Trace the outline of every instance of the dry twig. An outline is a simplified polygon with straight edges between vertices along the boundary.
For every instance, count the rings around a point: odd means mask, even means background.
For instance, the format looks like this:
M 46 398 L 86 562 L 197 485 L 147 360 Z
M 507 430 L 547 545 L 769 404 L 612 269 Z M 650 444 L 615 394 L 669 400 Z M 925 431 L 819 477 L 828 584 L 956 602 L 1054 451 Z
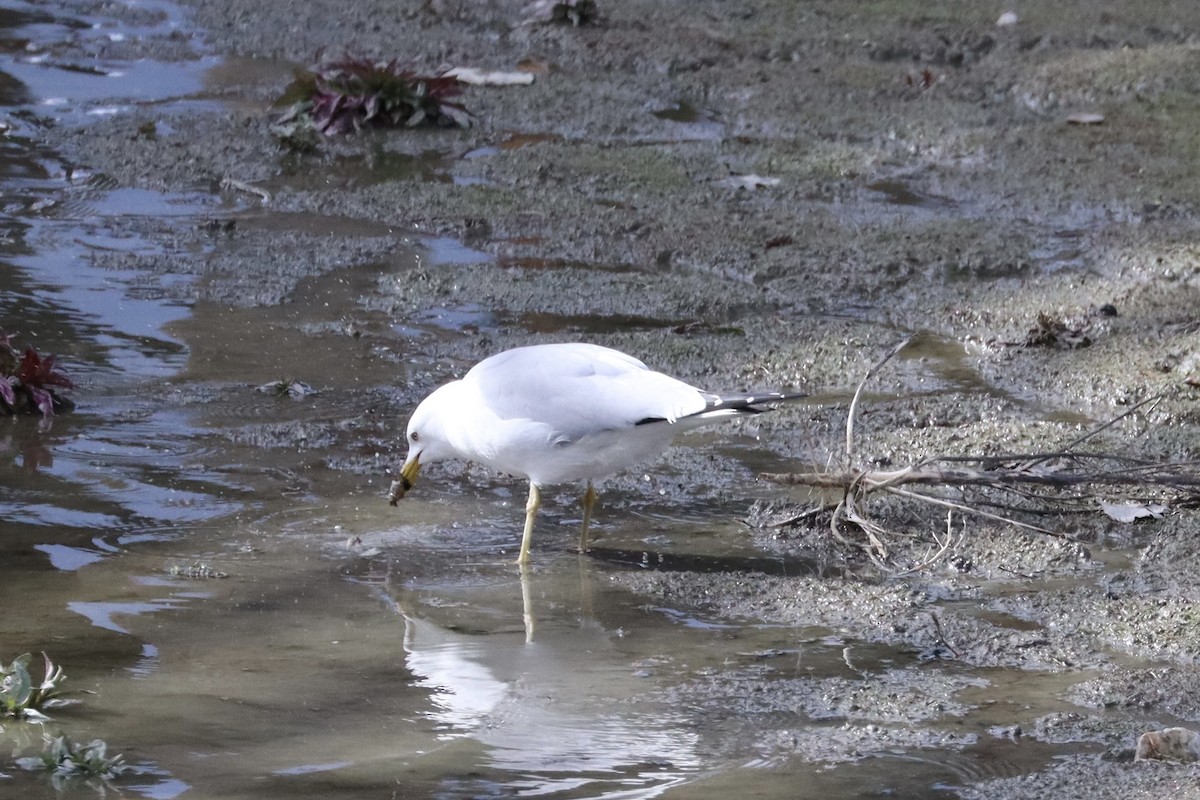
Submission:
M 840 497 L 773 523 L 773 527 L 791 527 L 830 512 L 830 530 L 839 543 L 850 544 L 845 528 L 853 526 L 866 540 L 853 542 L 882 570 L 896 572 L 888 566 L 887 531 L 867 515 L 866 499 L 880 492 L 970 515 L 1010 524 L 1030 531 L 1061 538 L 1072 538 L 1064 533 L 982 509 L 985 504 L 1014 513 L 1062 513 L 1068 511 L 1097 510 L 1100 498 L 1084 489 L 1145 489 L 1192 498 L 1200 496 L 1200 462 L 1155 462 L 1112 453 L 1081 452 L 1077 449 L 1100 433 L 1162 399 L 1160 395 L 1151 397 L 1073 440 L 1057 451 L 997 456 L 936 456 L 902 469 L 880 470 L 855 467 L 854 428 L 860 398 L 867 381 L 911 341 L 910 337 L 892 349 L 869 370 L 857 387 L 847 413 L 844 468 L 811 473 L 766 474 L 767 479 L 786 484 L 840 491 Z M 1015 496 L 1026 505 L 1004 505 L 994 501 L 958 502 L 916 487 L 986 488 Z M 963 539 L 953 537 L 948 516 L 945 540 L 935 535 L 936 552 L 905 573 L 928 568 L 950 554 Z M 1026 504 L 1034 499 L 1049 506 L 1031 510 Z M 1091 500 L 1081 508 L 1080 500 Z

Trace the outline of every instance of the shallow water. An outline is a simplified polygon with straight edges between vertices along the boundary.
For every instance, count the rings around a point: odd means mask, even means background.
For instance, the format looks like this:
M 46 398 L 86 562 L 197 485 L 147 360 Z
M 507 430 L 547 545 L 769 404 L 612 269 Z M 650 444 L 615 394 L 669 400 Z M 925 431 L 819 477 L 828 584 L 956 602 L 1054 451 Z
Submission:
M 898 671 L 941 674 L 903 650 L 845 639 L 836 632 L 716 622 L 632 595 L 610 579 L 625 569 L 682 569 L 803 572 L 810 566 L 754 552 L 729 516 L 663 505 L 615 507 L 593 556 L 572 554 L 574 509 L 549 508 L 539 530 L 537 564 L 524 573 L 513 566 L 524 489 L 500 480 L 482 486 L 452 480 L 392 510 L 383 499 L 389 459 L 355 441 L 364 427 L 383 440 L 401 423 L 371 408 L 372 377 L 406 368 L 353 336 L 312 337 L 303 331 L 349 314 L 387 331 L 389 319 L 364 314 L 357 301 L 375 271 L 350 269 L 306 281 L 290 304 L 248 310 L 176 303 L 162 278 L 96 264 L 99 252 L 158 254 L 130 218 L 161 226 L 194 225 L 218 209 L 245 224 L 315 230 L 342 222 L 248 210 L 203 193 L 180 196 L 112 188 L 37 146 L 29 121 L 18 117 L 4 157 L 7 237 L 0 247 L 0 325 L 61 358 L 78 384 L 79 409 L 46 425 L 30 418 L 0 421 L 1 660 L 44 650 L 64 667 L 83 701 L 42 725 L 6 721 L 0 731 L 0 796 L 55 796 L 46 777 L 17 769 L 9 757 L 37 752 L 43 732 L 107 741 L 134 769 L 116 782 L 126 794 L 150 797 L 505 797 L 708 798 L 753 791 L 760 797 L 939 797 L 968 780 L 1032 769 L 1065 750 L 988 733 L 1022 716 L 1012 695 L 1051 705 L 1063 679 L 984 675 L 949 666 L 973 699 L 945 716 L 965 733 L 952 747 L 892 748 L 886 756 L 847 763 L 837 736 L 845 719 L 809 717 L 801 709 L 753 711 L 723 707 L 703 691 L 707 681 L 729 678 L 760 687 L 785 682 L 884 680 Z M 104 62 L 91 74 L 27 55 L 60 36 L 133 34 L 109 21 L 33 7 L 0 17 L 13 42 L 0 67 L 25 87 L 5 100 L 74 125 L 132 102 L 193 102 L 211 61 L 173 66 Z M 964 391 L 988 390 L 946 343 L 923 339 L 908 356 L 933 361 L 938 378 Z M 394 333 L 419 339 L 488 324 L 485 309 L 452 309 Z M 668 320 L 526 319 L 532 330 L 569 330 L 678 324 Z M 261 382 L 322 375 L 321 395 L 295 400 L 254 391 Z M 472 255 L 459 243 L 433 239 L 395 258 L 448 264 Z M 286 426 L 311 426 L 313 439 L 285 452 L 262 442 Z M 368 475 L 330 469 L 324 460 L 333 451 L 376 464 Z M 804 738 L 830 739 L 828 763 L 802 757 Z M 175 8 L 160 3 L 150 25 L 184 25 Z M 750 444 L 731 442 L 722 451 L 754 464 Z

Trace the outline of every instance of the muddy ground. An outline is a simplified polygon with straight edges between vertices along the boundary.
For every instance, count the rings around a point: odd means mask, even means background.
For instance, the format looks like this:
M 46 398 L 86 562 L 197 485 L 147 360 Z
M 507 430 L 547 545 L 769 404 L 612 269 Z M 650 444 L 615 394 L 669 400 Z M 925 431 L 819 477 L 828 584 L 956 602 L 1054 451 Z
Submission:
M 1194 768 L 1131 764 L 1132 741 L 1143 728 L 1200 723 L 1196 512 L 1174 507 L 1164 519 L 1126 526 L 1095 512 L 1038 518 L 1068 539 L 1027 533 L 1005 524 L 955 517 L 963 542 L 934 566 L 889 578 L 865 558 L 853 531 L 836 543 L 824 524 L 775 527 L 810 498 L 756 482 L 756 472 L 818 468 L 840 458 L 848 400 L 865 371 L 906 335 L 918 337 L 871 382 L 855 440 L 857 463 L 904 465 L 936 453 L 987 454 L 1052 450 L 1157 393 L 1164 397 L 1089 442 L 1091 448 L 1166 460 L 1195 460 L 1200 449 L 1200 19 L 1188 3 L 1158 1 L 1015 5 L 1016 23 L 997 25 L 1005 6 L 979 2 L 607 2 L 588 26 L 533 24 L 523 3 L 185 0 L 203 34 L 87 44 L 114 53 L 178 60 L 220 54 L 202 101 L 169 111 L 150 105 L 57 135 L 92 185 L 223 192 L 228 207 L 187 231 L 129 219 L 142 235 L 170 241 L 159 256 L 97 255 L 97 264 L 196 277 L 159 290 L 196 305 L 180 334 L 197 348 L 171 402 L 202 405 L 213 383 L 260 378 L 237 373 L 235 351 L 251 342 L 223 340 L 223 325 L 299 301 L 322 282 L 357 276 L 355 303 L 318 324 L 271 323 L 298 351 L 294 377 L 319 385 L 322 352 L 350 347 L 365 365 L 353 385 L 340 387 L 347 423 L 247 429 L 257 445 L 286 454 L 299 448 L 356 481 L 386 483 L 380 467 L 403 456 L 397 432 L 416 400 L 488 353 L 533 341 L 590 340 L 634 353 L 651 365 L 712 389 L 805 388 L 815 399 L 727 434 L 761 441 L 759 466 L 709 450 L 678 448 L 644 480 L 642 469 L 609 482 L 606 516 L 651 499 L 749 519 L 748 534 L 765 553 L 812 562 L 806 578 L 720 569 L 628 572 L 621 580 L 633 590 L 731 619 L 829 627 L 861 639 L 907 645 L 916 656 L 1060 677 L 1087 668 L 1087 682 L 1056 681 L 1058 695 L 1097 714 L 1052 714 L 1008 735 L 1100 743 L 1105 751 L 1062 760 L 1036 775 L 976 785 L 965 796 L 1151 796 L 1195 780 Z M 532 86 L 467 89 L 462 100 L 476 118 L 472 128 L 376 132 L 324 143 L 317 154 L 288 153 L 271 132 L 273 99 L 321 51 L 407 60 L 426 72 L 450 66 L 534 70 Z M 938 508 L 882 503 L 871 508 L 888 532 L 889 566 L 899 573 L 925 560 L 947 519 Z M 952 691 L 910 676 L 852 703 L 862 718 L 916 720 Z M 805 704 L 805 698 L 767 697 L 746 683 L 713 681 L 691 703 Z M 799 739 L 796 751 L 822 757 L 906 744 L 865 738 L 844 744 Z M 416 265 L 392 255 L 412 242 L 430 247 Z M 774 185 L 738 186 L 732 176 L 761 176 Z M 263 197 L 224 182 L 229 178 L 267 190 Z M 1098 124 L 1071 123 L 1081 113 L 1103 115 Z

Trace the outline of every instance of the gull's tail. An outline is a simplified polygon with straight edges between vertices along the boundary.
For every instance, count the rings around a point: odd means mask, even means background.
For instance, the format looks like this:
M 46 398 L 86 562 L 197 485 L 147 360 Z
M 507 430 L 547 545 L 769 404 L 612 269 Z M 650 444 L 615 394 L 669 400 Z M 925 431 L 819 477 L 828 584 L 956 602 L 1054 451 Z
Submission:
M 723 416 L 733 414 L 755 414 L 770 410 L 777 404 L 803 399 L 809 397 L 808 393 L 759 392 L 745 395 L 721 395 L 710 393 L 702 393 L 707 405 L 705 409 L 689 416 L 700 417 Z
M 706 404 L 703 409 L 672 420 L 664 417 L 649 417 L 638 421 L 635 425 L 641 425 L 666 422 L 673 424 L 681 424 L 688 428 L 727 417 L 756 414 L 771 410 L 778 404 L 810 397 L 809 393 L 757 392 L 752 394 L 730 395 L 720 395 L 708 392 L 700 392 Z

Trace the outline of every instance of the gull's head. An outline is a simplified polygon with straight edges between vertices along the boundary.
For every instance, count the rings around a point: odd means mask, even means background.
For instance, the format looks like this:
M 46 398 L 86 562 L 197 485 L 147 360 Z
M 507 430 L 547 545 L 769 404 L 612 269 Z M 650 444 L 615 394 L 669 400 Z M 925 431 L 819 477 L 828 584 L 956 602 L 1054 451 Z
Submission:
M 452 410 L 457 381 L 441 387 L 433 392 L 418 405 L 409 421 L 406 431 L 406 439 L 409 448 L 405 461 L 400 470 L 398 479 L 392 483 L 389 495 L 390 503 L 394 506 L 415 484 L 422 464 L 455 457 L 456 452 L 448 442 L 446 428 L 447 422 L 453 418 Z

